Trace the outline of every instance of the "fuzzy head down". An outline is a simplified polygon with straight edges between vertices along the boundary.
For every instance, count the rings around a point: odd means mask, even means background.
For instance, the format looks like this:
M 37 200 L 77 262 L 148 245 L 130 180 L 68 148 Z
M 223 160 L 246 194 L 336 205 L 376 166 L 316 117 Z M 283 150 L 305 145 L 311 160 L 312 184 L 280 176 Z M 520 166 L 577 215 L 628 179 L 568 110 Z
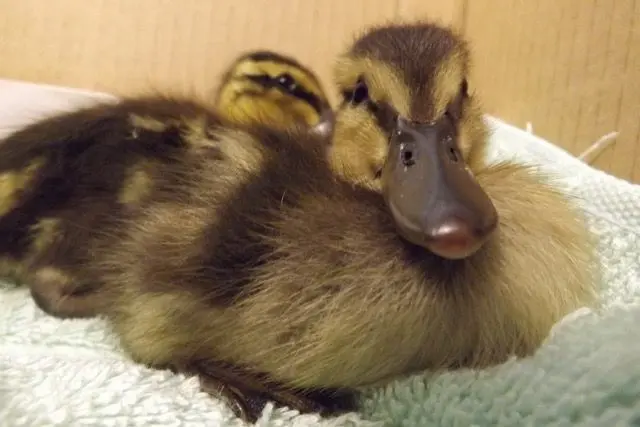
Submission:
M 335 123 L 334 162 L 342 174 L 358 182 L 365 182 L 375 187 L 387 153 L 389 138 L 398 116 L 419 123 L 429 123 L 446 118 L 451 121 L 455 129 L 456 138 L 455 150 L 459 150 L 468 163 L 472 165 L 483 156 L 487 132 L 479 104 L 469 89 L 470 54 L 466 42 L 451 29 L 424 22 L 414 24 L 379 26 L 369 30 L 356 40 L 350 48 L 338 58 L 334 68 L 334 81 L 343 97 Z
M 497 213 L 488 196 L 478 184 L 472 171 L 482 164 L 488 131 L 478 104 L 469 92 L 468 83 L 470 54 L 465 41 L 451 30 L 429 23 L 422 23 L 381 26 L 365 32 L 338 60 L 334 72 L 335 81 L 343 94 L 343 101 L 336 114 L 330 158 L 335 170 L 344 177 L 365 186 L 382 191 L 396 220 L 400 234 L 408 240 L 447 258 L 462 258 L 478 250 L 497 226 Z
M 316 125 L 325 111 L 329 110 L 330 106 L 321 84 L 314 72 L 293 58 L 273 51 L 251 51 L 238 57 L 224 74 L 216 96 L 216 105 L 222 114 L 237 122 L 248 124 L 259 122 L 277 128 L 286 128 L 296 125 L 308 127 Z

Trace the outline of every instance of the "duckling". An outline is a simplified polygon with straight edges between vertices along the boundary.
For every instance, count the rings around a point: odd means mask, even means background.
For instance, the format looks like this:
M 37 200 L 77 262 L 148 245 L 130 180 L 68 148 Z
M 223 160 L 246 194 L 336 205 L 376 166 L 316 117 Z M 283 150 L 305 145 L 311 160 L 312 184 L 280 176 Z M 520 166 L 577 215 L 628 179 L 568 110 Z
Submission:
M 51 292 L 58 314 L 84 304 L 108 319 L 128 355 L 141 364 L 198 374 L 204 389 L 225 399 L 244 420 L 255 421 L 266 401 L 329 415 L 356 408 L 360 390 L 424 370 L 480 368 L 502 362 L 512 355 L 526 357 L 536 350 L 556 321 L 577 308 L 596 303 L 599 268 L 593 239 L 577 206 L 534 168 L 514 163 L 487 164 L 484 154 L 488 135 L 477 99 L 467 89 L 471 54 L 464 40 L 450 29 L 426 21 L 370 27 L 337 61 L 334 78 L 345 99 L 335 113 L 329 155 L 319 142 L 323 137 L 296 128 L 280 130 L 258 125 L 233 127 L 197 101 L 155 97 L 127 99 L 65 114 L 22 130 L 0 145 L 0 161 L 24 171 L 45 148 L 60 154 L 30 179 L 41 182 L 41 190 L 13 195 L 13 229 L 0 217 L 0 234 L 5 246 L 29 247 L 23 232 L 33 226 L 30 212 L 41 208 L 62 225 L 58 246 L 38 255 L 29 282 L 35 295 Z M 144 157 L 144 193 L 132 204 L 101 190 L 108 184 L 127 190 Z M 84 258 L 77 260 L 78 241 Z
M 261 121 L 277 128 L 284 128 L 295 125 L 309 126 L 313 132 L 326 136 L 330 131 L 332 112 L 325 93 L 316 75 L 293 58 L 271 51 L 253 51 L 240 56 L 235 60 L 225 73 L 215 98 L 215 107 L 228 119 L 249 125 L 254 121 Z M 37 169 L 45 163 L 46 155 L 43 154 L 24 167 L 13 168 L 9 159 L 3 163 L 8 168 L 4 174 L 0 176 L 0 216 L 8 213 L 17 195 L 29 190 L 29 185 L 39 186 L 41 182 L 31 180 Z M 46 245 L 55 243 L 58 221 L 45 217 L 37 221 L 31 220 L 32 226 L 28 233 L 32 238 L 29 244 L 33 250 L 42 251 Z M 0 272 L 15 280 L 20 280 L 25 274 L 22 263 L 16 261 L 15 257 L 11 256 L 0 259 Z M 125 199 L 133 197 L 138 188 L 145 185 L 144 171 L 136 171 L 132 177 L 131 187 L 126 194 L 120 195 Z M 14 233 L 24 234 L 18 225 Z M 9 218 L 5 218 L 11 226 L 15 225 Z M 119 191 L 118 185 L 109 188 Z M 49 163 L 55 163 L 55 159 L 49 159 Z
M 224 74 L 215 98 L 215 102 L 221 114 L 236 122 L 250 124 L 257 120 L 284 129 L 294 125 L 301 125 L 325 135 L 330 132 L 332 113 L 327 96 L 316 74 L 293 57 L 269 50 L 245 52 L 235 60 Z
M 173 111 L 162 105 L 149 107 L 152 114 L 144 114 L 145 100 L 137 100 L 134 104 L 141 114 L 135 117 L 109 101 L 68 113 L 54 115 L 29 125 L 7 137 L 0 149 L 0 275 L 22 283 L 28 282 L 34 300 L 41 309 L 54 316 L 64 318 L 96 316 L 101 300 L 89 297 L 95 284 L 92 277 L 83 276 L 81 269 L 76 271 L 73 266 L 91 264 L 90 241 L 110 229 L 121 213 L 140 204 L 151 190 L 167 180 L 160 176 L 161 166 L 172 163 L 183 151 L 180 132 L 189 132 L 186 128 L 172 127 L 175 133 L 173 139 L 165 133 L 162 140 L 154 141 L 157 132 L 149 133 L 149 129 L 164 129 L 166 120 L 171 122 Z M 187 118 L 194 103 L 184 101 L 179 107 Z

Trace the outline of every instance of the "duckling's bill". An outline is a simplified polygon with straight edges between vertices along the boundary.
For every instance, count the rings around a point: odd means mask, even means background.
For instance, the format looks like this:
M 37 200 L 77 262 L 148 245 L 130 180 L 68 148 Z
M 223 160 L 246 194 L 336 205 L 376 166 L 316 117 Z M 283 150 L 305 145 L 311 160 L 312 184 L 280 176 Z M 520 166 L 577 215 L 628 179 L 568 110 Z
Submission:
M 401 236 L 410 242 L 423 247 L 444 258 L 457 259 L 464 258 L 476 252 L 495 230 L 498 222 L 498 214 L 491 200 L 469 170 L 457 147 L 454 127 L 446 115 L 432 123 L 418 123 L 399 117 L 389 142 L 389 151 L 381 175 L 385 199 Z

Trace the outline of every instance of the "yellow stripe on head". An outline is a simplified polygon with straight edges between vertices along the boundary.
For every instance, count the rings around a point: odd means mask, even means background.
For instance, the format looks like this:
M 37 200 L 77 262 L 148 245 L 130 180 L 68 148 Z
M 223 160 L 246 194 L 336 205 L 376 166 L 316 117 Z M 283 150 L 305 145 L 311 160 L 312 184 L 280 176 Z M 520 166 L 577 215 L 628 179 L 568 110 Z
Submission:
M 321 113 L 329 107 L 327 98 L 318 79 L 313 72 L 292 58 L 269 51 L 258 51 L 243 55 L 236 60 L 225 74 L 217 95 L 216 103 L 220 112 L 232 120 L 243 123 L 253 123 L 257 122 L 285 128 L 300 123 L 310 126 L 314 125 L 319 121 Z
M 443 115 L 449 104 L 459 95 L 461 84 L 466 75 L 465 58 L 463 53 L 458 50 L 453 50 L 450 54 L 437 64 L 433 80 L 431 98 L 433 105 L 433 117 L 437 118 Z
M 372 58 L 362 57 L 351 57 L 346 55 L 339 58 L 334 67 L 334 80 L 336 84 L 341 90 L 346 91 L 352 90 L 360 78 L 365 80 L 368 90 L 370 98 L 375 102 L 385 102 L 391 105 L 401 115 L 408 116 L 412 98 L 410 89 L 406 84 L 399 71 L 394 69 L 385 63 Z

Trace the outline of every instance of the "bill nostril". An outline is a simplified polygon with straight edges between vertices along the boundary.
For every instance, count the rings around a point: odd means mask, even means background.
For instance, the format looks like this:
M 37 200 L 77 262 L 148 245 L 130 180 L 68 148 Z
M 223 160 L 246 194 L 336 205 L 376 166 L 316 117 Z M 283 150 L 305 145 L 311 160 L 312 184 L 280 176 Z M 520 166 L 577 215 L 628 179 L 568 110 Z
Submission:
M 448 150 L 448 156 L 451 161 L 455 163 L 459 162 L 460 158 L 460 157 L 457 150 L 453 147 L 450 147 Z
M 413 155 L 413 151 L 409 150 L 407 150 L 402 153 L 402 160 L 404 165 L 407 166 L 411 166 L 415 164 L 414 156 Z
M 416 156 L 415 147 L 412 146 L 412 144 L 403 143 L 400 147 L 400 159 L 405 167 L 409 167 L 414 165 L 416 161 Z

